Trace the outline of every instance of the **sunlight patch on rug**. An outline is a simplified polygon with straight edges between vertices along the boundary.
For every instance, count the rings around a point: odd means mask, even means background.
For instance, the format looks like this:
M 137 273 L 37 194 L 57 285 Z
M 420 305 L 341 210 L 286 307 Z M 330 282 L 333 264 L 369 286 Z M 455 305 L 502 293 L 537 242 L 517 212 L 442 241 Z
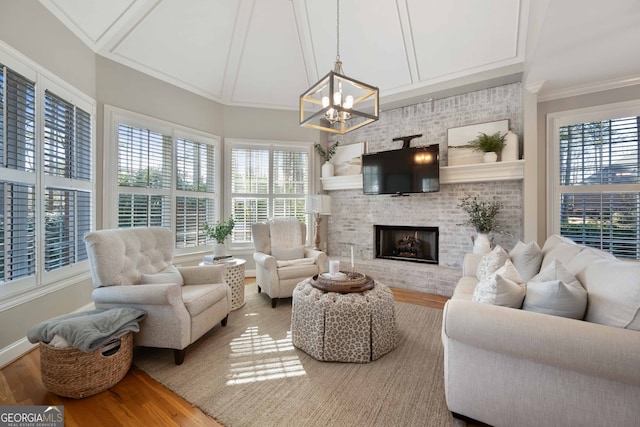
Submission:
M 284 339 L 275 340 L 267 334 L 259 335 L 257 325 L 248 328 L 239 337 L 232 340 L 229 345 L 231 350 L 230 358 L 243 360 L 230 363 L 229 379 L 225 384 L 232 385 L 246 384 L 252 382 L 279 379 L 307 375 L 299 359 L 295 354 L 290 330 Z M 254 356 L 269 353 L 290 353 L 290 355 L 283 354 L 279 356 L 275 354 L 272 358 L 256 360 Z

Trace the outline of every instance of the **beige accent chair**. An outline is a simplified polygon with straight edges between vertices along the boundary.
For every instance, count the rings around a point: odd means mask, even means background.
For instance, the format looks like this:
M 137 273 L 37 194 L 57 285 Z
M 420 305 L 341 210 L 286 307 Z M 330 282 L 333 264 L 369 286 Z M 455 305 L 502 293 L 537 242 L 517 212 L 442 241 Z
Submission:
M 87 247 L 94 288 L 92 295 L 97 309 L 105 309 L 126 306 L 138 308 L 145 311 L 147 315 L 140 325 L 140 332 L 135 335 L 135 345 L 174 349 L 175 364 L 180 365 L 184 360 L 186 347 L 205 334 L 219 322 L 225 327 L 231 307 L 231 290 L 225 282 L 226 265 L 183 267 L 172 266 L 175 244 L 174 234 L 170 229 L 159 227 L 142 227 L 138 228 L 101 230 L 86 234 L 84 238 Z
M 327 255 L 323 252 L 304 247 L 306 239 L 306 225 L 295 218 L 280 218 L 252 224 L 252 234 L 255 247 L 254 258 L 256 265 L 256 279 L 259 293 L 263 290 L 271 298 L 272 308 L 276 307 L 278 298 L 292 297 L 295 286 L 303 280 L 323 272 L 327 271 Z

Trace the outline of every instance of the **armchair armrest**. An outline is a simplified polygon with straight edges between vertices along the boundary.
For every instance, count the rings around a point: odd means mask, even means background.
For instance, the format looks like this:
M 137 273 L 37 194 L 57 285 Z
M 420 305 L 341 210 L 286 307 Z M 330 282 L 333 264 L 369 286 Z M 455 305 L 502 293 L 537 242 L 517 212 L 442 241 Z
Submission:
M 277 266 L 276 258 L 272 256 L 262 252 L 254 252 L 253 257 L 256 263 L 264 268 L 268 270 L 276 270 Z
M 182 305 L 181 285 L 173 283 L 169 284 L 145 284 L 122 286 L 111 286 L 101 287 L 94 289 L 92 296 L 96 304 L 127 304 L 150 305 Z
M 324 252 L 308 248 L 305 248 L 304 254 L 305 258 L 313 258 L 315 263 L 319 268 L 319 273 L 322 273 L 328 271 L 327 266 L 327 254 Z
M 183 278 L 185 285 L 196 285 L 220 283 L 225 283 L 225 278 L 227 266 L 221 263 L 220 265 L 207 265 L 199 266 L 179 267 L 177 268 Z
M 461 300 L 449 300 L 445 305 L 442 330 L 443 338 L 460 342 L 470 346 L 508 355 L 516 358 L 527 359 L 537 363 L 558 367 L 634 385 L 640 385 L 640 362 L 637 355 L 640 354 L 640 332 L 631 330 L 597 324 L 578 320 Z

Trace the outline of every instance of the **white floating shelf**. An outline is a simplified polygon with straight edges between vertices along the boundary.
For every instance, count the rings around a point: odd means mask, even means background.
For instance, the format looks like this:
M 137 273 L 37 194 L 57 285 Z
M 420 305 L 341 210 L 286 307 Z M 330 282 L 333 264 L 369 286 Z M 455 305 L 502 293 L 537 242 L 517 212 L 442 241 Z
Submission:
M 440 183 L 444 184 L 467 183 L 472 182 L 495 181 L 514 180 L 523 179 L 524 175 L 524 160 L 518 160 L 516 161 L 472 164 L 455 166 L 440 167 Z
M 363 185 L 362 174 L 356 175 L 348 175 L 320 178 L 324 191 L 333 190 L 356 189 L 362 189 Z
M 444 166 L 440 168 L 440 184 L 450 184 L 493 181 L 516 180 L 523 179 L 524 175 L 524 160 L 516 160 L 518 161 L 470 164 L 454 166 Z M 351 175 L 320 178 L 324 191 L 354 189 L 362 189 L 363 186 L 362 175 Z

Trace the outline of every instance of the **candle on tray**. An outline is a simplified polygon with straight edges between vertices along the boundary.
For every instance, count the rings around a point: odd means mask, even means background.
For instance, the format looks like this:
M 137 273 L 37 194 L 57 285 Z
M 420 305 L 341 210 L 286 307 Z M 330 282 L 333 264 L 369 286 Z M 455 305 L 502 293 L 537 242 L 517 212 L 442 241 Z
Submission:
M 335 274 L 339 272 L 340 265 L 340 261 L 338 260 L 329 260 L 329 273 L 331 274 Z
M 352 245 L 350 249 L 351 253 L 351 269 L 353 272 L 354 266 L 354 256 L 353 247 Z

